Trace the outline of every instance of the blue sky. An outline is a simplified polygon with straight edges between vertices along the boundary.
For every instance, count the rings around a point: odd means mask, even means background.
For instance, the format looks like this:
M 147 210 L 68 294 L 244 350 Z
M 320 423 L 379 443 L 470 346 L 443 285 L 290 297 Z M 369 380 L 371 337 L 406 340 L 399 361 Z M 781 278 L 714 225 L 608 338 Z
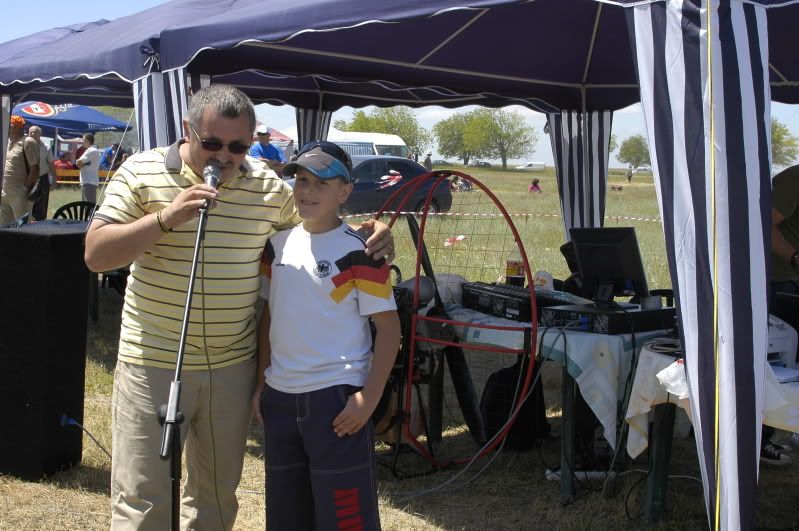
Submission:
M 111 20 L 163 3 L 163 0 L 138 0 L 134 2 L 109 2 L 105 0 L 81 0 L 77 3 L 51 0 L 39 0 L 34 10 L 24 2 L 4 2 L 3 13 L 4 22 L 0 28 L 0 43 L 57 26 L 91 21 L 103 18 Z M 292 136 L 296 133 L 294 108 L 286 106 L 260 105 L 256 107 L 259 120 Z M 644 134 L 643 117 L 637 104 L 614 113 L 613 132 L 620 142 L 631 135 Z M 538 134 L 538 141 L 535 152 L 530 159 L 552 164 L 552 156 L 547 136 L 542 131 L 545 121 L 544 115 L 514 105 L 511 109 L 522 113 L 529 124 L 535 128 Z M 788 105 L 772 103 L 772 114 L 789 128 L 794 136 L 799 136 L 799 105 Z M 438 107 L 426 107 L 415 111 L 420 124 L 430 130 L 434 124 L 456 112 L 461 112 L 467 109 L 453 110 Z M 334 114 L 333 119 L 350 119 L 353 109 L 343 108 Z M 611 154 L 611 166 L 619 164 Z M 438 157 L 434 150 L 434 158 Z

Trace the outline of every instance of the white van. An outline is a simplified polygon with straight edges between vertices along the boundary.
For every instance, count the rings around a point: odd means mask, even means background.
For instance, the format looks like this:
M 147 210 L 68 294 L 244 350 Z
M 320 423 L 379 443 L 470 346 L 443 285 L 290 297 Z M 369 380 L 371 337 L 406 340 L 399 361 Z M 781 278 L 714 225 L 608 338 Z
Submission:
M 515 169 L 522 170 L 542 171 L 546 169 L 546 164 L 543 162 L 534 161 L 532 162 L 528 162 L 522 165 L 516 166 Z
M 402 138 L 397 135 L 380 133 L 362 132 L 341 131 L 331 127 L 328 133 L 328 140 L 337 144 L 351 155 L 385 155 L 403 157 L 407 157 L 409 150 Z

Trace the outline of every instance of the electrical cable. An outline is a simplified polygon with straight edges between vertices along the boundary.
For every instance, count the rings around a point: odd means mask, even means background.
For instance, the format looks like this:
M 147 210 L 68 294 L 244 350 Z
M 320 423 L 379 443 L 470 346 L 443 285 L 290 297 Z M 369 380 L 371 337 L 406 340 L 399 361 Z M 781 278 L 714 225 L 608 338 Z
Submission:
M 211 451 L 211 465 L 213 480 L 214 492 L 214 496 L 217 507 L 217 514 L 219 518 L 220 529 L 224 529 L 224 519 L 222 513 L 222 506 L 219 499 L 216 459 L 216 454 L 215 435 L 213 425 L 213 372 L 211 368 L 208 344 L 207 345 L 206 323 L 205 272 L 206 257 L 205 252 L 206 251 L 204 239 L 200 242 L 202 255 L 200 287 L 201 288 L 203 349 L 205 354 L 207 375 L 209 384 L 208 407 L 208 418 L 210 435 Z M 210 208 L 206 218 L 206 224 L 210 216 Z
M 664 338 L 650 341 L 644 344 L 644 347 L 653 352 L 667 354 L 677 354 L 682 352 L 682 347 L 680 339 L 673 339 Z
M 542 371 L 539 370 L 526 393 L 519 403 L 517 408 L 511 407 L 511 413 L 508 419 L 488 441 L 478 450 L 467 464 L 460 471 L 440 485 L 418 491 L 411 493 L 403 493 L 405 496 L 394 501 L 397 503 L 404 503 L 412 499 L 428 494 L 439 491 L 451 492 L 469 484 L 485 471 L 501 452 L 507 440 L 507 434 L 503 437 L 503 441 L 487 464 L 483 466 L 480 470 L 466 480 L 446 489 L 445 488 L 456 481 L 460 477 L 466 473 L 483 451 L 491 445 L 499 436 L 503 434 L 505 429 L 514 419 L 513 412 L 521 407 L 531 395 L 542 375 Z M 565 330 L 578 323 L 577 321 L 573 321 L 560 328 L 560 332 L 564 339 L 564 346 L 566 341 Z M 520 370 L 514 397 L 518 392 L 520 387 L 522 371 Z M 549 356 L 543 356 L 542 362 L 547 360 Z M 549 328 L 544 328 L 543 336 Z M 539 338 L 539 344 L 540 345 L 543 338 Z M 554 349 L 554 345 L 550 349 L 550 353 Z
M 567 367 L 568 361 L 568 344 L 566 332 L 569 329 L 580 324 L 579 320 L 574 320 L 561 327 L 557 328 L 558 335 L 550 347 L 550 352 L 552 352 L 559 338 L 563 338 L 564 367 Z M 594 492 L 599 491 L 590 482 L 586 475 L 583 480 L 577 475 L 574 465 L 570 460 L 568 456 L 562 454 L 562 459 L 566 461 L 566 465 L 568 466 L 575 484 L 580 484 L 589 491 Z M 546 334 L 551 327 L 545 327 L 544 331 L 539 339 L 539 353 L 543 352 L 543 341 Z M 571 495 L 576 498 L 576 491 L 573 487 Z M 550 358 L 548 356 L 544 356 L 544 361 Z M 555 472 L 560 476 L 561 471 Z M 556 469 L 549 469 L 554 472 Z
M 627 393 L 632 391 L 628 387 L 633 375 L 637 368 L 636 343 L 634 325 L 631 318 L 625 309 L 621 308 L 628 317 L 632 335 L 632 347 L 631 366 L 625 383 L 623 399 L 621 405 L 621 411 L 617 413 L 617 422 L 621 425 L 617 434 L 617 446 L 614 450 L 614 454 L 608 472 L 612 471 L 621 448 L 624 434 L 628 428 L 627 424 L 622 416 L 629 405 L 630 396 Z M 670 354 L 682 351 L 680 340 L 663 338 L 647 342 L 642 346 L 654 352 Z M 610 474 L 601 490 L 605 491 L 609 482 Z
M 112 460 L 112 455 L 108 451 L 85 427 L 72 418 L 67 416 L 66 414 L 62 414 L 60 419 L 60 423 L 61 427 L 65 427 L 68 425 L 73 425 L 78 427 L 89 436 L 92 441 Z
M 615 465 L 616 460 L 619 454 L 622 449 L 624 437 L 627 427 L 624 416 L 629 405 L 631 391 L 631 387 L 633 376 L 637 368 L 637 362 L 636 335 L 634 321 L 626 308 L 620 306 L 619 308 L 624 312 L 631 330 L 631 352 L 630 367 L 625 381 L 622 399 L 618 406 L 616 417 L 616 421 L 619 426 L 616 435 L 616 443 L 613 454 L 613 457 L 610 463 L 607 476 L 602 488 L 603 493 L 607 488 L 611 477 L 610 473 Z
M 634 489 L 637 488 L 640 483 L 647 479 L 651 473 L 652 469 L 651 465 L 649 470 L 641 469 L 632 469 L 619 473 L 618 476 L 619 477 L 632 473 L 643 473 L 644 475 L 632 485 L 625 496 L 624 507 L 626 516 L 631 521 L 635 521 L 646 513 L 642 513 L 634 517 L 631 516 L 629 510 L 629 499 Z M 685 475 L 668 475 L 667 479 L 681 479 L 694 481 L 701 484 L 702 482 L 701 478 Z
M 629 508 L 629 500 L 633 491 L 645 480 L 648 478 L 651 472 L 651 466 L 650 470 L 634 483 L 630 488 L 625 496 L 624 505 L 625 513 L 629 521 L 635 521 L 642 517 L 646 512 L 642 512 L 634 517 L 630 515 Z
M 519 375 L 514 393 L 514 399 L 511 405 L 510 412 L 510 416 L 504 425 L 500 427 L 494 437 L 489 441 L 475 454 L 478 455 L 500 435 L 513 419 L 514 410 L 521 408 L 534 391 L 535 387 L 540 380 L 542 373 L 540 369 L 536 375 L 522 400 L 516 409 L 516 398 L 520 389 L 523 372 L 520 367 Z M 509 434 L 505 434 L 499 448 L 486 465 L 468 479 L 453 487 L 446 490 L 451 491 L 467 485 L 481 475 L 496 458 L 504 447 L 507 441 Z M 567 327 L 572 326 L 576 322 L 571 322 L 560 329 L 564 339 L 564 345 L 566 340 L 565 331 Z M 541 346 L 543 341 L 543 337 L 549 329 L 545 328 L 539 339 L 539 354 L 541 351 Z M 540 360 L 541 364 L 549 358 L 545 356 Z M 474 462 L 474 458 L 467 466 L 466 469 Z
M 497 431 L 473 456 L 467 464 L 460 471 L 440 485 L 412 493 L 405 493 L 405 497 L 398 499 L 397 503 L 403 503 L 409 500 L 423 495 L 442 490 L 467 472 L 483 451 L 491 445 L 498 437 L 502 435 L 504 430 L 513 419 L 514 406 L 516 398 L 514 398 L 509 419 Z M 486 465 L 468 479 L 445 490 L 449 493 L 470 483 L 486 470 L 488 465 L 492 463 L 501 452 L 507 440 L 507 433 L 503 438 L 502 442 Z M 529 388 L 527 393 L 518 406 L 520 408 L 530 395 L 538 379 L 538 375 Z M 516 388 L 514 393 L 514 397 L 518 394 L 522 377 L 523 371 L 520 369 Z

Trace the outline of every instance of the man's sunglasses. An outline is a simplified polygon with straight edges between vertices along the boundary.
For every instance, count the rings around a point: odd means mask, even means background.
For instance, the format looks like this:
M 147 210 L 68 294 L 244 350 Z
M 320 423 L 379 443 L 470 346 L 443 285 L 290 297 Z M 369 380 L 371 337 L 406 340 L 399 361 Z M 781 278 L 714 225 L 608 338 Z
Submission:
M 352 173 L 352 163 L 349 154 L 336 144 L 332 142 L 321 140 L 315 140 L 304 145 L 297 154 L 298 157 L 307 152 L 312 150 L 317 147 L 329 155 L 337 159 L 344 164 L 349 172 Z
M 202 139 L 190 123 L 189 126 L 190 129 L 198 139 L 203 149 L 207 151 L 214 152 L 220 151 L 224 147 L 226 147 L 230 153 L 238 155 L 246 153 L 250 148 L 251 145 L 236 141 L 226 144 L 214 139 Z

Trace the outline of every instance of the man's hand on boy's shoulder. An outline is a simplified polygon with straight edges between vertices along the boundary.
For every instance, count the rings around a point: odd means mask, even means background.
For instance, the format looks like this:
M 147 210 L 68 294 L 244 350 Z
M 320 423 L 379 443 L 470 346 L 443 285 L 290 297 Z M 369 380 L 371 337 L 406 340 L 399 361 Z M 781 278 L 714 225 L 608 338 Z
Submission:
M 384 223 L 378 220 L 370 219 L 365 221 L 356 229 L 362 236 L 367 237 L 365 253 L 377 260 L 384 258 L 389 265 L 395 258 L 394 240 L 390 228 Z
M 370 402 L 361 390 L 350 395 L 348 399 L 345 407 L 333 421 L 333 428 L 336 434 L 340 437 L 357 433 L 369 420 L 377 404 L 370 404 Z

